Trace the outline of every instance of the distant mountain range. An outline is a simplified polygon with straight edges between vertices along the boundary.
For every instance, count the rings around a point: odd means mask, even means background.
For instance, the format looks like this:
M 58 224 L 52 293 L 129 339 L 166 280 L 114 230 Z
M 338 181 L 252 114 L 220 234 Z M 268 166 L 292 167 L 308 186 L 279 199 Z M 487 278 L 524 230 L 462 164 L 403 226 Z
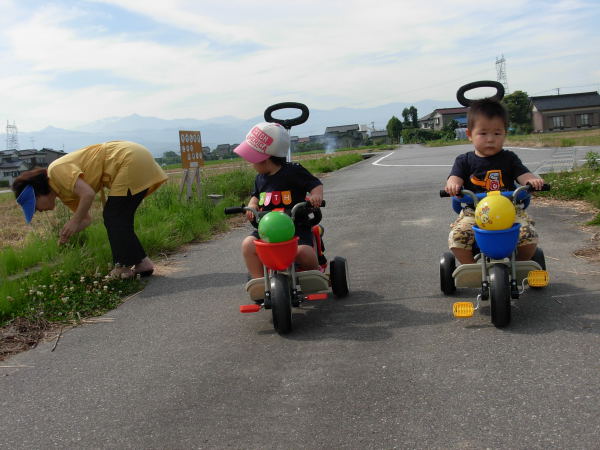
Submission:
M 145 145 L 156 156 L 160 156 L 167 151 L 179 151 L 179 130 L 200 130 L 203 144 L 213 149 L 219 144 L 239 144 L 253 125 L 264 120 L 262 115 L 245 120 L 229 116 L 219 117 L 204 120 L 190 119 L 177 119 L 167 120 L 154 117 L 146 117 L 134 114 L 129 116 L 105 118 L 71 130 L 57 128 L 50 126 L 42 130 L 33 132 L 18 132 L 19 149 L 38 148 L 51 148 L 70 152 L 85 146 L 111 140 L 130 140 Z M 360 109 L 348 108 L 339 108 L 331 110 L 311 110 L 309 119 L 305 124 L 292 128 L 292 135 L 301 137 L 324 134 L 326 127 L 354 124 L 362 124 L 382 130 L 393 115 L 402 120 L 402 110 L 410 105 L 417 107 L 419 118 L 438 108 L 459 106 L 455 102 L 449 101 L 424 100 L 413 103 L 391 103 L 377 107 Z M 294 115 L 294 110 L 285 110 L 280 116 L 275 112 L 275 117 L 288 118 Z M 0 133 L 0 148 L 5 147 L 6 135 Z

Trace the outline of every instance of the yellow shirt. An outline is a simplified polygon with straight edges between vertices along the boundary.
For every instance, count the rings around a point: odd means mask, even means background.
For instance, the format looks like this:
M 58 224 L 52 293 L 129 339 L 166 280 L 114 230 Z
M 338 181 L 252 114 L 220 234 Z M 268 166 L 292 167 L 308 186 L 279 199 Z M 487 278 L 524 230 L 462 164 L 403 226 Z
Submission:
M 129 192 L 134 195 L 148 188 L 146 196 L 151 194 L 163 183 L 167 180 L 167 176 L 155 161 L 152 155 L 146 148 L 139 144 L 126 141 L 112 141 L 86 147 L 68 154 L 52 162 L 48 168 L 49 183 L 51 188 L 66 206 L 75 211 L 79 203 L 79 198 L 74 192 L 74 187 L 77 179 L 81 177 L 96 193 L 108 187 L 110 196 L 126 196 Z

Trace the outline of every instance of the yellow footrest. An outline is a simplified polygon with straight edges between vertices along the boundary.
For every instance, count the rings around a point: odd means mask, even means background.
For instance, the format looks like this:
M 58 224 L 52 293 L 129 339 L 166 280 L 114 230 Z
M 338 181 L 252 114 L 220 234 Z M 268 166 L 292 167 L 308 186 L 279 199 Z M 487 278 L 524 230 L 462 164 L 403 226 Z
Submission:
M 547 271 L 543 270 L 534 270 L 528 272 L 527 280 L 530 287 L 546 287 L 549 283 L 549 275 Z
M 453 313 L 454 317 L 459 318 L 468 318 L 473 316 L 475 309 L 473 302 L 457 302 L 453 304 Z

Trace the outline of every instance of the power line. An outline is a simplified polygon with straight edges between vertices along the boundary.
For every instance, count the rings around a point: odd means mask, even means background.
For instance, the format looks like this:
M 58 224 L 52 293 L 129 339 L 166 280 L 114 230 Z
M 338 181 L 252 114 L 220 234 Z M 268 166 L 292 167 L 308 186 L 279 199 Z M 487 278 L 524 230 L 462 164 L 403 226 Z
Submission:
M 600 87 L 600 83 L 592 83 L 594 84 L 590 84 L 571 86 L 564 86 L 545 90 L 534 93 L 531 95 L 535 95 L 542 94 L 548 92 L 552 92 L 556 91 L 560 92 L 560 89 L 575 89 L 589 87 L 596 87 L 596 91 Z

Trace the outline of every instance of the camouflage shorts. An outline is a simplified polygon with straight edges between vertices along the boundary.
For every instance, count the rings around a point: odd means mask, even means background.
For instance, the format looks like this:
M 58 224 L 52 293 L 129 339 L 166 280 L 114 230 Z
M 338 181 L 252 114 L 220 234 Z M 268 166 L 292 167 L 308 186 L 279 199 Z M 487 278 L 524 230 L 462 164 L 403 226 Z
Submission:
M 474 241 L 474 234 L 472 227 L 475 223 L 474 211 L 470 208 L 464 208 L 455 222 L 450 225 L 451 229 L 448 240 L 449 248 L 453 248 L 472 249 Z M 524 210 L 518 209 L 515 222 L 521 223 L 518 246 L 538 243 L 538 235 L 534 227 L 535 223 L 527 214 Z

